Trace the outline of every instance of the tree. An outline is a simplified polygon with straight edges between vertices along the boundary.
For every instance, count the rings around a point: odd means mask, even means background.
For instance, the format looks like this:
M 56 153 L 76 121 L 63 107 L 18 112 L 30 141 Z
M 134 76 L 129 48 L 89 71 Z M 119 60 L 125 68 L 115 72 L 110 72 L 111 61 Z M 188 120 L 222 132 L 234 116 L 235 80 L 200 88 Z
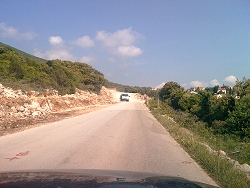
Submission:
M 9 60 L 0 60 L 0 76 L 5 76 L 3 77 L 8 76 L 9 72 L 10 62 Z
M 193 107 L 193 106 L 198 104 L 200 100 L 200 95 L 196 94 L 193 94 L 187 93 L 183 95 L 179 101 L 179 106 L 180 104 L 181 110 L 182 110 L 186 112 L 190 112 L 190 111 Z
M 242 81 L 241 81 L 237 79 L 236 84 L 234 87 L 234 93 L 240 96 L 241 97 L 245 96 L 246 94 L 250 94 L 250 79 L 245 79 L 247 78 L 243 77 Z
M 218 91 L 219 85 L 217 85 L 213 87 L 213 93 L 217 93 Z
M 169 105 L 176 109 L 178 109 L 180 108 L 179 101 L 184 93 L 184 88 L 179 85 L 178 83 L 171 81 L 172 82 L 167 82 L 159 92 L 159 96 L 160 100 L 167 102 Z
M 210 100 L 212 96 L 213 95 L 209 92 L 205 91 L 201 91 L 200 93 L 199 91 L 200 99 L 200 103 L 198 104 L 199 110 L 195 113 L 197 113 L 196 115 L 203 121 L 208 123 L 208 125 L 211 125 L 212 121 L 211 116 L 211 111 Z
M 244 96 L 239 100 L 237 100 L 235 106 L 235 110 L 229 113 L 229 116 L 227 120 L 226 121 L 226 132 L 228 133 L 237 135 L 241 137 L 242 138 L 250 138 L 250 94 L 249 94 L 245 96 Z
M 24 77 L 25 73 L 24 68 L 23 70 L 23 65 L 21 61 L 21 58 L 15 55 L 13 55 L 10 60 L 11 62 L 9 69 L 10 74 L 14 75 L 15 78 L 19 80 L 20 80 Z
M 210 105 L 211 121 L 217 120 L 221 121 L 225 121 L 228 117 L 229 112 L 233 111 L 235 107 L 235 102 L 233 97 L 229 96 L 225 96 L 221 98 L 216 99 L 218 98 L 212 97 L 210 100 Z

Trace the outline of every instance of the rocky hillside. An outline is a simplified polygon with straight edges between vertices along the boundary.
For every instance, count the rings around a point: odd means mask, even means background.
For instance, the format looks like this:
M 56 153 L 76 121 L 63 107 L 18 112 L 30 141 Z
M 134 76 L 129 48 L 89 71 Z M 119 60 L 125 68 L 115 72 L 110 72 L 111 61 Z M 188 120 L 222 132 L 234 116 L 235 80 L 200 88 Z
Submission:
M 48 90 L 45 92 L 37 92 L 33 91 L 29 92 L 24 92 L 20 90 L 14 90 L 11 88 L 5 87 L 0 83 L 0 136 L 3 135 L 27 129 L 40 123 L 52 122 L 67 117 L 77 115 L 88 112 L 95 109 L 100 108 L 107 105 L 115 103 L 113 92 L 103 87 L 98 95 L 90 92 L 77 89 L 74 94 L 68 94 L 63 96 L 59 95 L 57 91 L 53 90 Z

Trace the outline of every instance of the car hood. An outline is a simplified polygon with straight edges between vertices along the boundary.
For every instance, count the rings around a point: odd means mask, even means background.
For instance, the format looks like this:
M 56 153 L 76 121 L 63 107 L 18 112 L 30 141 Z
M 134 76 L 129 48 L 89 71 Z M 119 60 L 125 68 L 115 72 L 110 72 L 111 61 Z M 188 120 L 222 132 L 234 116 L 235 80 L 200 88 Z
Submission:
M 155 187 L 159 188 L 164 187 L 181 187 L 179 188 L 188 187 L 197 188 L 201 187 L 208 188 L 213 188 L 214 186 L 198 182 L 192 182 L 187 180 L 180 177 L 172 177 L 166 176 L 159 174 L 141 172 L 125 171 L 107 170 L 83 169 L 85 170 L 77 169 L 68 169 L 64 170 L 58 169 L 59 170 L 52 169 L 54 170 L 38 170 L 3 172 L 0 173 L 0 187 L 20 187 L 18 188 L 27 187 L 59 187 L 63 188 L 74 187 L 85 187 L 89 188 L 93 187 L 108 188 L 124 188 L 128 187 L 135 188 L 151 187 L 151 188 Z

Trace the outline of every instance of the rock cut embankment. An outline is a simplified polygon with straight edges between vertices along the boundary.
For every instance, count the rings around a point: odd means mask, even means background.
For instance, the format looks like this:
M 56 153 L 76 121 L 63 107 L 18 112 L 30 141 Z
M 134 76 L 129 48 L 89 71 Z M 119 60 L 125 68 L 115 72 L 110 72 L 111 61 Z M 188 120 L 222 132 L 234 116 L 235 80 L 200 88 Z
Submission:
M 62 96 L 58 94 L 58 92 L 54 90 L 47 90 L 44 92 L 35 92 L 37 91 L 24 92 L 20 90 L 14 90 L 10 88 L 4 86 L 0 83 L 0 136 L 11 133 L 27 129 L 40 123 L 44 123 L 49 122 L 56 121 L 66 117 L 77 115 L 88 112 L 92 110 L 100 108 L 107 105 L 115 103 L 114 101 L 113 92 L 103 87 L 102 88 L 99 95 L 85 91 L 77 89 L 75 94 L 65 95 Z

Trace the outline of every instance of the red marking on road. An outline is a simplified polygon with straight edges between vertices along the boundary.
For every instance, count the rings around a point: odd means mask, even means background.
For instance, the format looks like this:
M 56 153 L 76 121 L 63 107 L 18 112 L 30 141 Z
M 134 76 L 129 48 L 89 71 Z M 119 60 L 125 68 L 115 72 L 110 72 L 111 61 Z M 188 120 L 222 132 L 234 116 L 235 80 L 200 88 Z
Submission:
M 15 155 L 18 156 L 25 156 L 29 154 L 29 151 L 25 151 L 27 152 L 21 152 Z M 21 159 L 17 157 L 12 157 L 14 158 L 6 158 L 4 159 L 9 159 L 9 161 L 11 161 L 15 159 Z
M 14 157 L 12 158 L 6 158 L 4 159 L 9 159 L 9 161 L 11 161 L 15 159 L 19 159 L 21 158 Z
M 15 155 L 18 156 L 24 156 L 28 154 L 30 152 L 28 151 L 24 152 L 21 152 Z
M 191 164 L 191 162 L 187 161 L 183 161 L 182 164 Z

